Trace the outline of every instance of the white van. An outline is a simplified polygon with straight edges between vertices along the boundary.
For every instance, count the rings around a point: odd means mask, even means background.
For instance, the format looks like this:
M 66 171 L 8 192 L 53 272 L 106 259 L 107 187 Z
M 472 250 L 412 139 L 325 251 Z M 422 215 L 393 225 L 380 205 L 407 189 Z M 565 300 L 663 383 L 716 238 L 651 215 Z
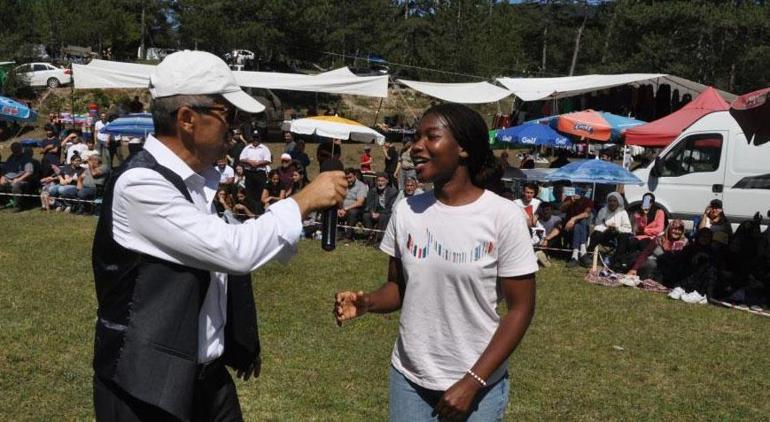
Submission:
M 633 172 L 645 183 L 641 186 L 633 185 L 624 185 L 625 195 L 631 209 L 639 207 L 645 192 L 654 192 L 657 202 L 665 211 L 669 219 L 680 218 L 690 227 L 694 218 L 702 216 L 711 199 L 722 199 L 725 213 L 735 228 L 740 222 L 750 219 L 759 211 L 764 218 L 770 209 L 770 142 L 759 146 L 748 142 L 741 128 L 727 111 L 719 111 L 704 116 L 686 129 L 645 168 L 638 169 Z

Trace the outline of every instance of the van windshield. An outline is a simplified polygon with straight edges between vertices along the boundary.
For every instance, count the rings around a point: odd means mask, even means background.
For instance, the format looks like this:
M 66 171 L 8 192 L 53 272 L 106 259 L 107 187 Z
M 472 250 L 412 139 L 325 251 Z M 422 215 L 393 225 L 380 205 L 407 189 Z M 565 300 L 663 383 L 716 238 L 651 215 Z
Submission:
M 678 146 L 673 149 L 665 156 L 663 168 L 661 174 L 662 177 L 675 177 L 693 173 L 713 172 L 718 170 L 720 164 L 723 141 L 721 134 L 698 134 L 684 139 Z

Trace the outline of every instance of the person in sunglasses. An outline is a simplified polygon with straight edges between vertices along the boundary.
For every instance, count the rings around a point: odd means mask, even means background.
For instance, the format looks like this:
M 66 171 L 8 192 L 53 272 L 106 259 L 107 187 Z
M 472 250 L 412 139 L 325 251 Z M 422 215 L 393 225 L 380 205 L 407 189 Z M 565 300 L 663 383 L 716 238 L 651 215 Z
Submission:
M 230 225 L 218 217 L 213 203 L 220 177 L 212 165 L 229 147 L 225 137 L 236 111 L 259 114 L 265 107 L 241 90 L 228 66 L 219 58 L 203 51 L 184 51 L 168 55 L 149 78 L 155 133 L 148 136 L 143 149 L 118 169 L 106 186 L 94 242 L 92 259 L 98 305 L 95 333 L 93 392 L 96 421 L 171 420 L 243 420 L 234 382 L 225 366 L 230 366 L 243 380 L 259 375 L 261 363 L 255 306 L 249 273 L 272 259 L 286 260 L 291 256 L 302 233 L 302 219 L 312 211 L 336 206 L 345 195 L 347 183 L 342 172 L 325 172 L 291 198 L 274 203 L 261 218 Z

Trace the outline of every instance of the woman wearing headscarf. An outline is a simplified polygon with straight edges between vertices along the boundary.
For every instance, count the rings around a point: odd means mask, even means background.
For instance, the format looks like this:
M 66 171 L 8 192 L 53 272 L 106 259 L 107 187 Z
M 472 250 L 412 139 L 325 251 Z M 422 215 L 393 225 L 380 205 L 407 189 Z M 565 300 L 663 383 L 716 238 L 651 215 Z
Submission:
M 590 264 L 591 260 L 591 256 L 590 252 L 600 245 L 610 246 L 612 241 L 622 238 L 630 236 L 632 232 L 632 228 L 630 220 L 624 206 L 624 201 L 621 195 L 617 192 L 610 192 L 606 198 L 606 204 L 598 213 L 594 222 L 594 229 L 590 236 L 588 249 L 589 253 L 585 255 L 581 258 L 581 263 L 586 266 Z
M 644 265 L 649 262 L 657 264 L 657 259 L 651 262 L 647 260 L 651 256 L 657 258 L 666 253 L 675 253 L 681 251 L 687 245 L 688 241 L 684 234 L 685 230 L 683 220 L 677 219 L 671 222 L 666 230 L 661 234 L 652 242 L 648 243 L 646 247 L 638 256 L 627 273 L 630 276 L 636 276 L 638 272 L 645 266 L 644 270 L 645 275 L 654 273 L 657 265 Z

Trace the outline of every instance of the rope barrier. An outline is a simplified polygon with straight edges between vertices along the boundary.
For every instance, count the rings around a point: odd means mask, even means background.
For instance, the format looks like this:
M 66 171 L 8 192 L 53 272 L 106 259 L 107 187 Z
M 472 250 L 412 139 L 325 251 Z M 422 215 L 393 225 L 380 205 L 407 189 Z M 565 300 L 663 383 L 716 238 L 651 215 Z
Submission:
M 338 229 L 342 229 L 358 231 L 369 233 L 384 234 L 386 231 L 377 229 L 360 226 L 351 226 L 343 224 L 337 224 Z M 573 249 L 546 247 L 538 245 L 533 245 L 533 249 L 538 250 L 571 253 Z M 85 203 L 94 204 L 101 204 L 101 200 L 85 200 L 74 198 L 64 198 L 60 197 L 52 197 L 50 198 L 60 199 L 64 201 Z M 40 195 L 29 194 L 0 193 L 0 196 L 13 197 L 24 197 L 40 199 Z M 311 222 L 302 224 L 304 228 L 311 228 L 309 227 L 320 229 L 322 225 L 320 222 Z M 259 218 L 259 215 L 252 216 L 248 214 L 240 213 L 235 213 L 231 211 L 230 215 L 238 217 Z M 226 212 L 218 212 L 218 216 L 224 216 Z M 592 255 L 594 252 L 587 252 L 588 255 Z

